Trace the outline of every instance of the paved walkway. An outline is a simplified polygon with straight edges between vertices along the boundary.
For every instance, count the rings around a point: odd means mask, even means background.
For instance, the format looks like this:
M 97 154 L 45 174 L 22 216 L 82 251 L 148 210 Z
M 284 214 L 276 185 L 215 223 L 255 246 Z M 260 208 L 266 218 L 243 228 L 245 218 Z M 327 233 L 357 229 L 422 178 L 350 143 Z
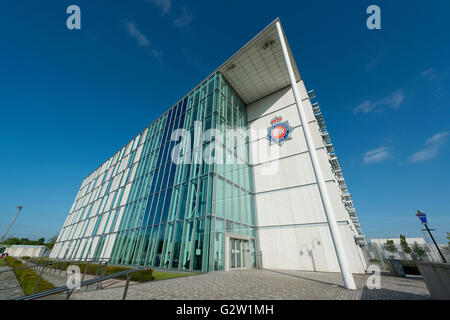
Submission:
M 0 274 L 0 300 L 10 300 L 18 297 L 23 296 L 23 292 L 17 279 L 13 272 L 4 272 Z M 7 266 L 2 266 L 4 267 L 0 267 L 0 271 L 11 270 L 11 268 Z
M 381 289 L 369 290 L 365 284 L 369 275 L 354 275 L 358 290 L 346 290 L 343 286 L 341 275 L 337 273 L 330 273 L 295 271 L 277 270 L 236 270 L 228 272 L 217 272 L 157 281 L 141 284 L 136 284 L 129 287 L 127 299 L 157 299 L 163 300 L 178 299 L 182 300 L 197 299 L 230 299 L 237 300 L 260 299 L 271 299 L 320 300 L 324 299 L 341 300 L 379 299 L 386 300 L 416 300 L 431 299 L 422 277 L 416 277 L 398 278 L 383 273 L 381 277 Z M 96 291 L 74 293 L 70 299 L 111 300 L 121 299 L 123 292 L 123 288 L 112 288 Z

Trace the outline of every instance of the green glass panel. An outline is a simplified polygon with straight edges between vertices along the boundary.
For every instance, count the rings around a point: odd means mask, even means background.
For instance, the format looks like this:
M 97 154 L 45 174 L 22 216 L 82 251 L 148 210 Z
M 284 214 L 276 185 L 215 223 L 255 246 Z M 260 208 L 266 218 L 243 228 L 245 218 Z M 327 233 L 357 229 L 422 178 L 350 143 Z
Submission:
M 158 267 L 160 266 L 161 262 L 161 258 L 163 250 L 164 243 L 164 239 L 166 228 L 166 224 L 161 224 L 159 228 L 159 233 L 157 238 L 158 238 L 155 249 L 155 256 L 153 259 L 153 266 Z
M 192 248 L 193 220 L 189 220 L 185 222 L 185 224 L 183 238 L 180 256 L 180 263 L 181 261 L 179 268 L 185 270 L 189 270 L 191 265 Z
M 215 225 L 214 246 L 214 252 L 212 260 L 214 261 L 214 270 L 223 270 L 224 268 L 224 261 L 225 257 L 224 255 L 225 245 L 224 240 L 225 242 L 225 225 L 224 221 L 220 219 L 216 219 Z
M 171 251 L 172 249 L 172 239 L 174 231 L 174 224 L 170 222 L 167 226 L 165 237 L 163 252 L 161 259 L 161 263 L 160 267 L 163 268 L 167 268 L 169 267 Z
M 204 219 L 199 219 L 201 220 L 196 220 L 195 225 L 196 223 L 195 231 L 193 247 L 193 264 L 192 269 L 194 270 L 201 271 L 202 269 L 202 263 L 203 247 L 204 239 L 205 223 Z
M 182 240 L 183 222 L 184 221 L 178 221 L 176 225 L 175 232 L 172 245 L 172 252 L 171 268 L 178 269 L 180 265 L 180 252 Z
M 156 241 L 158 233 L 159 227 L 160 226 L 156 225 L 152 227 L 152 231 L 149 244 L 148 252 L 146 256 L 146 260 L 145 264 L 151 266 L 153 263 L 154 252 L 155 252 L 157 245 L 157 241 Z
M 209 266 L 210 254 L 210 248 L 209 243 L 210 245 L 211 231 L 211 223 L 212 225 L 211 217 L 207 217 L 205 221 L 205 227 L 203 244 L 202 257 L 202 271 L 205 272 L 209 271 L 212 269 L 208 270 Z M 212 226 L 212 230 L 214 230 L 214 226 Z

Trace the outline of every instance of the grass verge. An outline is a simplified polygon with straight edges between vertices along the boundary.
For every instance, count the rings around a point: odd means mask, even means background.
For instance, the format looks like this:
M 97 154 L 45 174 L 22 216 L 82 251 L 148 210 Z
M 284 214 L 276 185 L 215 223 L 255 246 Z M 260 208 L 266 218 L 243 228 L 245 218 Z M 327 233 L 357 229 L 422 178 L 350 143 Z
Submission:
M 154 280 L 163 280 L 172 278 L 183 277 L 188 276 L 201 274 L 199 273 L 182 273 L 166 272 L 158 271 L 154 270 L 153 272 Z
M 146 282 L 154 280 L 162 280 L 193 275 L 202 274 L 200 273 L 180 273 L 170 272 L 158 271 L 148 268 L 146 270 L 134 273 L 131 277 L 130 281 Z M 105 275 L 107 275 L 121 271 L 130 269 L 129 267 L 115 266 L 108 266 L 106 270 Z M 39 264 L 43 264 L 48 263 L 53 261 L 48 258 L 31 258 L 27 261 Z M 90 263 L 87 269 L 87 274 L 96 275 L 98 268 L 98 264 Z M 84 272 L 86 268 L 86 263 L 73 262 L 72 265 L 79 265 L 81 273 L 85 273 Z M 66 270 L 68 266 L 67 264 L 63 266 L 58 263 L 51 267 L 57 269 L 62 269 Z M 122 279 L 126 279 L 125 275 Z

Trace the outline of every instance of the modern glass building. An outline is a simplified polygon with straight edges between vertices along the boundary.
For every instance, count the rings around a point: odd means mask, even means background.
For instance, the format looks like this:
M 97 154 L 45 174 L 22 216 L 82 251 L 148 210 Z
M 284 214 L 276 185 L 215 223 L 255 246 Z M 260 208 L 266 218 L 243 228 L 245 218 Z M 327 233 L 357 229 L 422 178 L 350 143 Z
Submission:
M 225 231 L 244 237 L 235 241 L 233 250 L 246 253 L 233 256 L 232 265 L 255 265 L 255 242 L 254 211 L 252 201 L 252 184 L 247 138 L 235 130 L 233 145 L 226 142 L 226 133 L 219 137 L 212 135 L 205 138 L 203 132 L 218 127 L 223 134 L 232 129 L 244 129 L 246 125 L 245 103 L 218 71 L 199 85 L 88 177 L 84 181 L 62 229 L 52 256 L 79 259 L 97 259 L 107 257 L 111 263 L 139 265 L 186 270 L 212 271 L 224 269 Z M 211 143 L 215 145 L 214 152 L 223 155 L 224 159 L 209 164 L 204 153 Z M 174 147 L 182 141 L 196 147 L 181 149 L 178 155 L 179 164 L 172 158 Z M 177 141 L 171 139 L 174 132 L 183 128 L 187 130 Z
M 318 104 L 310 102 L 315 98 L 305 88 L 278 19 L 276 19 L 214 72 L 84 180 L 61 230 L 50 257 L 79 260 L 107 259 L 112 264 L 139 265 L 180 270 L 212 271 L 257 267 L 338 272 L 342 267 L 342 260 L 337 258 L 344 250 L 351 272 L 365 272 L 366 262 L 360 247 L 364 242 L 364 237 Z M 300 103 L 305 116 L 297 112 Z M 336 236 L 343 247 L 335 246 Z

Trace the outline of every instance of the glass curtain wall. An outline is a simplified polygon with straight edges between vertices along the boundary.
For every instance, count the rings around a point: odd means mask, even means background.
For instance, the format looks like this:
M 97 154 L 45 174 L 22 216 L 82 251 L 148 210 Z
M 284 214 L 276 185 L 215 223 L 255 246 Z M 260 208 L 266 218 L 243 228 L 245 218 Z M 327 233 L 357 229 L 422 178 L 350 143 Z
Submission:
M 220 73 L 216 73 L 196 88 L 84 181 L 61 232 L 51 256 L 57 258 L 90 259 L 108 258 L 111 264 L 146 265 L 158 268 L 203 271 L 224 270 L 225 232 L 250 236 L 253 247 L 255 235 L 251 169 L 249 165 L 248 139 L 246 135 L 246 117 L 245 104 Z M 179 154 L 183 161 L 177 164 L 172 160 L 178 145 Z M 177 129 L 186 129 L 181 137 L 174 136 Z M 209 129 L 218 129 L 215 133 L 207 133 Z

